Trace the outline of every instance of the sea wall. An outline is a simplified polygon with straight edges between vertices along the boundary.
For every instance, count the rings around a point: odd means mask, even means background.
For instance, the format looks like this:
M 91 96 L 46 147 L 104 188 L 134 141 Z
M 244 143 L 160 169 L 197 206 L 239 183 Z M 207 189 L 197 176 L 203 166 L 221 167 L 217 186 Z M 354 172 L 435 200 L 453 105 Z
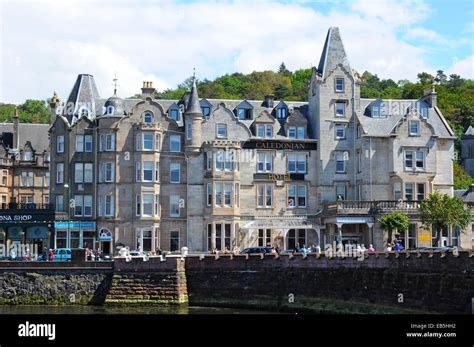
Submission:
M 474 258 L 471 253 L 461 252 L 456 256 L 450 253 L 413 252 L 409 253 L 369 254 L 364 259 L 328 257 L 312 254 L 305 256 L 300 254 L 279 256 L 241 255 L 170 257 L 150 257 L 147 261 L 137 257 L 128 261 L 124 258 L 117 258 L 112 262 L 87 262 L 81 258 L 72 262 L 0 262 L 0 304 L 96 304 L 119 305 L 163 305 L 226 306 L 265 308 L 273 310 L 292 310 L 314 312 L 331 312 L 334 303 L 345 306 L 355 306 L 351 311 L 362 312 L 416 312 L 471 313 L 474 294 Z

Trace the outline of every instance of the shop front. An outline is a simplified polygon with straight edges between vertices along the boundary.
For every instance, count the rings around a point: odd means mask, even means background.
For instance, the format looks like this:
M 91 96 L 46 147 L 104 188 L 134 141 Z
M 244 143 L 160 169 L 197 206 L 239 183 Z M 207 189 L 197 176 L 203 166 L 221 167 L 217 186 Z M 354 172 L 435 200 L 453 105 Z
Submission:
M 13 212 L 6 210 L 0 211 L 0 244 L 9 249 L 13 246 L 28 246 L 29 251 L 41 254 L 44 248 L 51 248 L 51 236 L 54 232 L 54 213 L 44 212 Z
M 54 239 L 54 248 L 88 248 L 93 249 L 95 248 L 96 230 L 96 223 L 88 221 L 58 221 L 54 223 L 56 232 Z

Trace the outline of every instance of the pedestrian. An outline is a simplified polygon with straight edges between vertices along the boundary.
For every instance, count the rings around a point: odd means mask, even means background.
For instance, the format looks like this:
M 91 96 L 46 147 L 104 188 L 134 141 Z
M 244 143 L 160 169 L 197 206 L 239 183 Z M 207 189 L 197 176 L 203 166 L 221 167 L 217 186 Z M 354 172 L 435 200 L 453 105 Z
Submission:
M 387 243 L 387 246 L 385 248 L 385 252 L 390 252 L 392 251 L 392 247 L 391 243 Z
M 48 252 L 46 248 L 47 247 L 43 248 L 42 256 L 42 260 L 44 261 L 48 261 Z
M 395 251 L 400 252 L 401 250 L 401 246 L 400 242 L 396 241 L 395 244 Z
M 370 243 L 368 250 L 369 253 L 375 253 L 375 249 L 373 245 L 371 244 Z
M 305 245 L 303 243 L 303 245 L 299 250 L 299 252 L 306 253 L 307 253 L 307 249 Z
M 274 249 L 275 249 L 276 254 L 280 254 L 281 251 L 278 245 L 276 245 Z
M 49 249 L 49 260 L 52 261 L 54 260 L 54 254 L 52 249 Z

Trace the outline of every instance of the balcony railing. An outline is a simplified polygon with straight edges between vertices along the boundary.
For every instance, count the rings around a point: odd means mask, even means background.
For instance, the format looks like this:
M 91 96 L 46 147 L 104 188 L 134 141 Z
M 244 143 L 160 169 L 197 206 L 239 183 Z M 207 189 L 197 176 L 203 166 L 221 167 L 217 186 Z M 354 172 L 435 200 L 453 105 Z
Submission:
M 5 210 L 9 209 L 10 210 L 54 210 L 54 205 L 52 204 L 46 204 L 26 203 L 1 203 L 0 205 L 0 209 Z
M 366 201 L 354 201 L 340 200 L 342 201 L 328 202 L 325 210 L 330 214 L 336 214 L 340 213 L 347 214 L 365 214 L 379 212 L 404 211 L 408 213 L 418 211 L 421 205 L 421 201 L 395 200 Z

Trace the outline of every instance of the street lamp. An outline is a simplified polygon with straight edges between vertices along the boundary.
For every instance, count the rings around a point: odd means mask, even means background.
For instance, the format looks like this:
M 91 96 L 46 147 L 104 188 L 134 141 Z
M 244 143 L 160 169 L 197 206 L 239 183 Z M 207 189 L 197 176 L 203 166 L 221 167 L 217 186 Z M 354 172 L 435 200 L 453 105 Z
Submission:
M 70 194 L 70 186 L 67 182 L 65 185 L 64 183 L 64 188 L 66 188 L 68 192 L 68 211 L 67 230 L 67 234 L 66 243 L 70 238 L 70 227 L 71 217 L 70 213 L 71 205 L 75 204 L 73 203 L 75 202 L 71 201 Z

